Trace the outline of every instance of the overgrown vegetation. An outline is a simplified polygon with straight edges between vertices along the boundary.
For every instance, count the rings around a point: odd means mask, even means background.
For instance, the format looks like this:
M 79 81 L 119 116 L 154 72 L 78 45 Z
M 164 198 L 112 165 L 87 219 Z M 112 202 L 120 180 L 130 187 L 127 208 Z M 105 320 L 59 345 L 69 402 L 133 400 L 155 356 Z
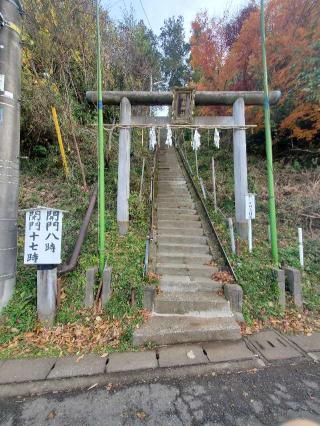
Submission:
M 151 172 L 153 162 L 152 155 L 145 146 L 141 146 L 141 134 L 135 133 L 132 146 L 131 167 L 130 230 L 127 236 L 119 237 L 115 214 L 117 179 L 117 166 L 118 144 L 113 140 L 106 176 L 107 225 L 106 234 L 106 251 L 108 264 L 113 268 L 112 278 L 113 294 L 104 311 L 98 312 L 93 309 L 84 309 L 85 279 L 85 269 L 98 264 L 97 251 L 97 217 L 95 212 L 90 225 L 89 232 L 77 268 L 71 273 L 62 278 L 61 303 L 53 330 L 45 330 L 37 323 L 36 310 L 36 268 L 23 265 L 24 217 L 20 216 L 18 279 L 14 296 L 0 319 L 0 357 L 23 356 L 60 355 L 64 353 L 75 354 L 93 350 L 102 354 L 112 350 L 123 350 L 131 346 L 131 338 L 134 327 L 143 319 L 142 304 L 142 294 L 145 283 L 143 276 L 143 267 L 146 237 L 149 224 L 149 206 L 148 201 Z M 72 251 L 88 202 L 90 194 L 84 192 L 76 177 L 66 182 L 59 166 L 53 174 L 51 165 L 57 160 L 56 152 L 40 164 L 27 163 L 23 168 L 20 201 L 21 209 L 36 205 L 49 205 L 69 211 L 65 216 L 63 234 L 63 261 L 66 262 Z M 146 160 L 144 189 L 141 201 L 138 197 L 143 156 Z M 94 143 L 91 139 L 92 155 L 94 151 Z
M 202 144 L 198 154 L 199 174 L 204 181 L 208 193 L 212 196 L 212 184 L 211 157 L 215 157 L 217 188 L 218 212 L 214 211 L 212 197 L 209 197 L 206 203 L 213 221 L 231 261 L 239 282 L 244 291 L 244 316 L 249 326 L 260 326 L 270 324 L 278 326 L 284 330 L 308 332 L 320 327 L 318 316 L 320 311 L 320 271 L 318 263 L 320 246 L 319 239 L 320 229 L 315 227 L 312 232 L 306 227 L 303 212 L 303 206 L 311 206 L 318 203 L 316 192 L 305 190 L 305 186 L 315 187 L 319 184 L 320 170 L 310 170 L 296 171 L 292 165 L 285 165 L 281 162 L 275 164 L 275 171 L 278 213 L 278 230 L 280 253 L 280 259 L 283 264 L 300 268 L 297 238 L 297 226 L 304 226 L 305 252 L 305 266 L 302 272 L 304 306 L 303 310 L 294 309 L 289 302 L 285 313 L 278 304 L 278 291 L 275 277 L 272 272 L 272 260 L 268 235 L 268 201 L 265 159 L 249 154 L 248 163 L 249 191 L 257 193 L 257 216 L 253 223 L 254 248 L 252 255 L 248 251 L 247 243 L 243 241 L 239 242 L 239 255 L 233 255 L 231 251 L 229 231 L 227 227 L 226 218 L 234 216 L 234 201 L 233 167 L 231 136 L 227 131 L 223 138 L 222 147 L 219 151 L 214 147 L 212 135 L 207 143 L 207 134 L 203 133 Z M 194 175 L 196 175 L 195 154 L 187 140 L 181 147 L 183 153 L 185 153 Z M 288 197 L 288 187 L 294 188 Z M 302 175 L 305 179 L 302 183 Z M 190 138 L 189 134 L 186 139 Z

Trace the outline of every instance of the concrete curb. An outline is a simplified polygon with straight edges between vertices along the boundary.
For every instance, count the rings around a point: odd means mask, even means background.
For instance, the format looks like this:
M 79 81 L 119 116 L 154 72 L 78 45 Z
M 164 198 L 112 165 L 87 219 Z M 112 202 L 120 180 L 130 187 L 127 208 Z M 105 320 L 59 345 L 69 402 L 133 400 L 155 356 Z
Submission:
M 128 384 L 139 381 L 153 381 L 165 377 L 169 378 L 214 373 L 227 373 L 233 371 L 251 370 L 259 369 L 279 363 L 287 363 L 318 362 L 320 358 L 320 333 L 315 333 L 311 336 L 284 336 L 275 330 L 265 330 L 254 335 L 238 341 L 222 342 L 207 342 L 195 344 L 187 344 L 162 347 L 156 350 L 141 352 L 112 353 L 109 357 L 104 358 L 91 354 L 81 357 L 72 357 L 10 360 L 0 361 L 0 398 L 55 392 L 69 391 L 107 385 L 112 383 L 112 387 Z

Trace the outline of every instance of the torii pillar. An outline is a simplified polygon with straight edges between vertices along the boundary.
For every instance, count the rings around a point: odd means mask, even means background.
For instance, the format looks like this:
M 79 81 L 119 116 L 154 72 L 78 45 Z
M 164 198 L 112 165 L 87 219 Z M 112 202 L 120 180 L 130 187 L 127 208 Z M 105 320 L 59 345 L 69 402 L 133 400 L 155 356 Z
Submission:
M 234 181 L 235 201 L 235 205 L 236 227 L 238 234 L 241 239 L 246 239 L 248 235 L 248 221 L 246 220 L 245 213 L 246 196 L 248 192 L 247 163 L 246 140 L 246 133 L 245 129 L 233 129 L 233 146 L 234 168 Z M 235 126 L 245 126 L 245 103 L 243 98 L 238 98 L 233 105 L 233 117 Z
M 129 226 L 129 207 L 130 185 L 130 160 L 131 138 L 131 128 L 120 128 L 119 143 L 118 172 L 117 204 L 117 220 L 120 235 L 124 235 L 128 232 Z M 131 105 L 129 101 L 126 97 L 122 97 L 120 105 L 120 125 L 131 125 Z

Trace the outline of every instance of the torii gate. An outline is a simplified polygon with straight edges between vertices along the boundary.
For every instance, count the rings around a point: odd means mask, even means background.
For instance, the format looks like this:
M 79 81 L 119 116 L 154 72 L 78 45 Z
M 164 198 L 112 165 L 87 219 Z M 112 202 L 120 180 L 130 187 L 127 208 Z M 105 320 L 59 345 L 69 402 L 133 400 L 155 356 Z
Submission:
M 233 129 L 234 186 L 235 194 L 235 204 L 236 226 L 239 236 L 243 239 L 247 238 L 248 225 L 245 216 L 245 198 L 248 193 L 246 138 L 246 128 L 251 127 L 245 124 L 245 106 L 264 105 L 264 93 L 260 91 L 194 91 L 194 106 L 233 106 L 233 114 L 229 116 L 192 116 L 190 127 L 213 127 Z M 108 105 L 120 105 L 120 123 L 118 175 L 117 210 L 117 218 L 120 234 L 124 235 L 128 232 L 129 222 L 130 169 L 130 161 L 131 127 L 147 126 L 152 127 L 172 125 L 171 117 L 131 116 L 131 106 L 172 106 L 174 99 L 174 92 L 133 91 L 104 91 L 103 96 L 103 104 Z M 278 103 L 281 95 L 281 91 L 272 91 L 269 95 L 269 101 L 271 105 Z M 88 91 L 86 95 L 88 102 L 97 103 L 97 92 Z

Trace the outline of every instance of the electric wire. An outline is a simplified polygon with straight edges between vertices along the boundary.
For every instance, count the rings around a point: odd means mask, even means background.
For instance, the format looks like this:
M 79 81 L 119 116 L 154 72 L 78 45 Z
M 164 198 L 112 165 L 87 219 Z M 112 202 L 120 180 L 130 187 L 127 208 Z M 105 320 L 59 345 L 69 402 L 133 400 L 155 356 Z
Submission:
M 153 31 L 152 26 L 149 19 L 143 4 L 142 1 L 143 0 L 139 0 L 141 6 L 147 21 L 151 30 Z

